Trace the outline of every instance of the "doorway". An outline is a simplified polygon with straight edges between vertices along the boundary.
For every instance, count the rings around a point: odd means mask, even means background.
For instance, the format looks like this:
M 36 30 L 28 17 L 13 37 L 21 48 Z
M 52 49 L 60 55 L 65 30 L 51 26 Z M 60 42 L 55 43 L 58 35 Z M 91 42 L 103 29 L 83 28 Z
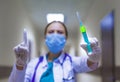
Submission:
M 111 12 L 104 17 L 101 21 L 100 24 L 101 28 L 101 32 L 102 46 L 102 68 L 101 72 L 102 76 L 102 82 L 115 82 L 115 60 L 114 45 L 114 39 L 115 41 L 114 36 L 114 11 Z

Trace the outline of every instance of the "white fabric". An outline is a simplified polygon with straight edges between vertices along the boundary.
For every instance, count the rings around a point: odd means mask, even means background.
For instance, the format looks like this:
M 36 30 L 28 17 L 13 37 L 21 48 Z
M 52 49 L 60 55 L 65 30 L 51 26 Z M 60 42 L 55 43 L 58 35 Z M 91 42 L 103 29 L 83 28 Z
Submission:
M 63 65 L 61 65 L 63 61 L 65 54 L 61 54 L 60 57 L 59 57 L 54 61 L 53 62 L 53 70 L 54 78 L 54 82 L 75 82 L 75 74 L 77 73 L 88 72 L 93 70 L 97 68 L 98 66 L 99 65 L 94 65 L 94 67 L 92 67 L 92 69 L 87 66 L 87 57 L 85 56 L 76 57 L 74 56 L 70 56 L 72 60 L 72 62 L 71 62 L 69 57 L 67 57 L 64 61 Z M 32 61 L 28 64 L 27 68 L 21 71 L 16 69 L 16 66 L 14 65 L 12 72 L 9 78 L 9 82 L 31 82 L 33 76 L 34 70 L 39 59 L 38 57 L 37 59 L 30 60 Z M 40 78 L 44 71 L 46 71 L 47 67 L 47 62 L 45 54 L 43 60 L 41 63 L 40 63 L 36 72 L 35 82 L 39 82 Z M 25 72 L 26 70 L 26 74 Z M 64 77 L 64 81 L 63 79 Z

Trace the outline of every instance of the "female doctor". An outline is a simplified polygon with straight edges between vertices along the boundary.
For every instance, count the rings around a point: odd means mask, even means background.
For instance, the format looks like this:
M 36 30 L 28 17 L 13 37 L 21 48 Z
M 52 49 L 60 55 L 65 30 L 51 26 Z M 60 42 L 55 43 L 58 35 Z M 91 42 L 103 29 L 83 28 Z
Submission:
M 98 41 L 96 38 L 92 38 L 90 41 L 93 52 L 92 53 L 88 53 L 86 47 L 87 44 L 83 43 L 81 46 L 86 52 L 88 56 L 82 56 L 78 57 L 72 56 L 65 52 L 64 51 L 64 47 L 66 43 L 68 36 L 68 34 L 66 26 L 62 22 L 58 21 L 53 21 L 46 26 L 44 34 L 45 36 L 45 41 L 46 45 L 49 50 L 49 52 L 48 53 L 44 55 L 39 57 L 40 58 L 33 59 L 29 62 L 31 48 L 30 47 L 30 40 L 27 39 L 27 33 L 24 29 L 24 42 L 18 45 L 14 48 L 16 59 L 15 65 L 14 66 L 9 78 L 9 82 L 75 82 L 75 74 L 78 73 L 87 72 L 95 70 L 98 66 L 99 61 L 101 56 L 101 50 L 99 46 L 98 45 Z

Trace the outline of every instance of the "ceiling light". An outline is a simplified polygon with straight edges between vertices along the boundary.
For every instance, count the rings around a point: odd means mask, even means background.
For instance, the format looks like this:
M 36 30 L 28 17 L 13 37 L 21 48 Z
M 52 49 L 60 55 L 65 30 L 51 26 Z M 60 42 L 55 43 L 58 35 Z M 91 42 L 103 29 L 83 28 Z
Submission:
M 48 13 L 46 17 L 47 19 L 48 24 L 49 23 L 53 21 L 59 21 L 64 22 L 64 15 L 60 13 L 49 13 L 49 15 Z

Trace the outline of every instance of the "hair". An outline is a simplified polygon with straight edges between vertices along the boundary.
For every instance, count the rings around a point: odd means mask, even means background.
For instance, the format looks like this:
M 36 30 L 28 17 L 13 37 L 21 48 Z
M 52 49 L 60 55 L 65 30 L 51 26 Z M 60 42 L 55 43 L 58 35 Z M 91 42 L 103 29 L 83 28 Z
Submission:
M 44 36 L 46 36 L 46 33 L 49 26 L 54 23 L 59 23 L 64 27 L 65 31 L 66 39 L 68 38 L 68 33 L 66 25 L 62 22 L 60 21 L 54 21 L 52 22 L 46 25 L 48 26 L 45 27 Z

